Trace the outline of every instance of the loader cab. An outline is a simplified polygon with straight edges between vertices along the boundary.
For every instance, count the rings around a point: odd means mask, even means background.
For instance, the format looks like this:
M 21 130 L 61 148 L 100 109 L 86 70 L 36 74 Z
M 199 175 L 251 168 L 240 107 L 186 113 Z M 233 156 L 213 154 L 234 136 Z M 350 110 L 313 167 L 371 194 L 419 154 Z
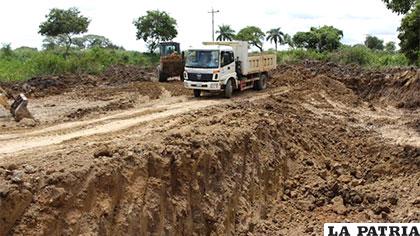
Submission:
M 160 52 L 160 56 L 163 57 L 170 55 L 174 53 L 181 54 L 180 48 L 180 44 L 176 42 L 162 42 L 161 44 L 160 42 L 159 48 Z

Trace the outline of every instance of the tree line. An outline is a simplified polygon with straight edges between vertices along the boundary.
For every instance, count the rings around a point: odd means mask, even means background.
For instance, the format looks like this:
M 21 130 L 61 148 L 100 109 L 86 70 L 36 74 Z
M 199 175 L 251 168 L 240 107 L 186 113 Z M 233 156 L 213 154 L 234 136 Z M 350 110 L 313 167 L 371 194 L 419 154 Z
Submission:
M 274 43 L 276 51 L 279 45 L 288 45 L 292 48 L 301 48 L 321 52 L 337 50 L 342 45 L 343 31 L 332 26 L 311 27 L 308 31 L 296 33 L 292 36 L 286 33 L 282 32 L 280 27 L 274 28 L 264 32 L 258 26 L 248 26 L 241 29 L 237 32 L 232 29 L 230 25 L 225 24 L 218 26 L 217 32 L 217 41 L 226 41 L 237 40 L 248 41 L 250 45 L 254 46 L 262 51 L 264 41 L 268 41 Z M 77 35 L 88 32 L 88 27 L 91 21 L 88 17 L 83 16 L 77 8 L 63 9 L 53 8 L 46 17 L 46 20 L 39 25 L 39 33 L 45 37 L 43 46 L 46 50 L 61 46 L 65 48 L 65 57 L 71 47 L 81 48 L 81 49 L 94 47 L 111 48 L 120 48 L 112 43 L 110 40 L 103 36 L 95 35 L 87 35 L 80 37 L 76 37 Z M 412 63 L 418 62 L 420 54 L 420 2 L 415 0 L 383 0 L 387 7 L 394 12 L 405 15 L 402 20 L 401 25 L 398 29 L 401 50 Z M 163 11 L 155 10 L 147 11 L 145 15 L 139 17 L 133 21 L 133 25 L 137 29 L 136 38 L 145 42 L 150 52 L 154 52 L 161 41 L 169 41 L 176 37 L 178 33 L 176 28 L 177 24 L 176 20 L 167 13 Z M 385 50 L 389 52 L 395 51 L 396 47 L 395 42 L 389 42 L 384 45 L 384 41 L 374 36 L 368 35 L 365 40 L 364 45 L 369 48 L 375 50 Z

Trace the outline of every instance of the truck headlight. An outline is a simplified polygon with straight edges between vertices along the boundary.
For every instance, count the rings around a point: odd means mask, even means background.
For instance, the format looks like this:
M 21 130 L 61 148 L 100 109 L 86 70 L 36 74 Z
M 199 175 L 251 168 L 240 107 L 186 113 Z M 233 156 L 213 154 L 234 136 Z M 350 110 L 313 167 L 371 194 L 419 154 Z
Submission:
M 184 75 L 183 75 L 185 80 L 189 79 L 188 78 L 188 73 L 184 71 Z

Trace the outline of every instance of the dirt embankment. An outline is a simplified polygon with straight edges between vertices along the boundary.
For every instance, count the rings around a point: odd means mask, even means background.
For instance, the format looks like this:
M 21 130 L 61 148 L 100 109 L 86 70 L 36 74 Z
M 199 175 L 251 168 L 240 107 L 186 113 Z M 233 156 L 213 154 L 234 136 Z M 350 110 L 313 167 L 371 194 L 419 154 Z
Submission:
M 367 221 L 416 222 L 420 221 L 420 181 L 420 145 L 418 135 L 400 144 L 387 133 L 390 126 L 405 130 L 411 129 L 404 124 L 400 125 L 400 120 L 413 121 L 418 114 L 416 110 L 400 114 L 400 110 L 394 108 L 385 110 L 387 99 L 384 93 L 375 94 L 375 90 L 370 90 L 371 97 L 362 96 L 358 89 L 351 87 L 343 79 L 328 72 L 314 74 L 310 65 L 283 65 L 275 72 L 266 96 L 253 100 L 249 93 L 222 104 L 133 127 L 129 129 L 100 136 L 78 138 L 56 147 L 20 153 L 0 160 L 0 234 L 53 235 L 97 234 L 104 235 L 320 235 L 324 222 Z
M 348 87 L 354 91 L 359 96 L 370 101 L 380 102 L 387 105 L 394 105 L 400 108 L 406 108 L 413 109 L 420 108 L 420 69 L 414 67 L 408 68 L 393 68 L 382 70 L 367 70 L 355 65 L 340 65 L 332 63 L 324 63 L 313 61 L 306 61 L 303 66 L 305 68 L 311 72 L 311 77 L 320 74 L 325 75 L 344 83 Z

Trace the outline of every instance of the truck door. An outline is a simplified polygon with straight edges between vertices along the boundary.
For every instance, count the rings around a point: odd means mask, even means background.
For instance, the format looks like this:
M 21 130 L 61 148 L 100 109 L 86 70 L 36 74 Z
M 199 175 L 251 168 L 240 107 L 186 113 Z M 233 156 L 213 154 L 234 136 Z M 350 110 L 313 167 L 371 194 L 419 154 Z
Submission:
M 236 78 L 235 66 L 234 55 L 232 51 L 222 51 L 221 54 L 221 62 L 220 79 L 223 80 L 231 78 L 231 77 Z

